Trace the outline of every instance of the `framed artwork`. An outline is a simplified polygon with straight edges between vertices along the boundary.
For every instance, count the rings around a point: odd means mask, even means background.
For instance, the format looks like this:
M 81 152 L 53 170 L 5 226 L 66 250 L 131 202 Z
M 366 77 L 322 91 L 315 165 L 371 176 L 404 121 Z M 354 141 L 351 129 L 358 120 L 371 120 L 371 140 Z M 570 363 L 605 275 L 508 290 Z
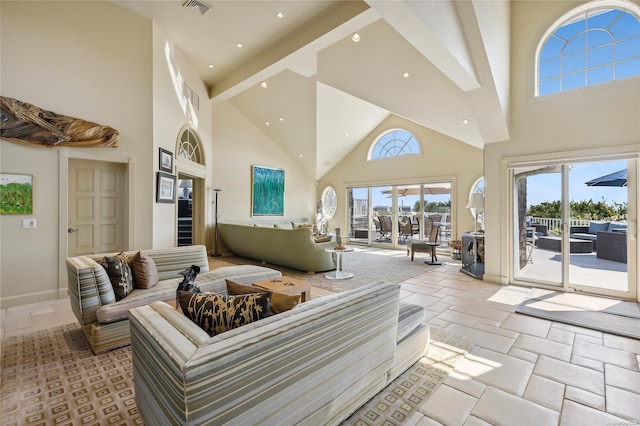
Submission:
M 252 166 L 252 216 L 284 216 L 284 187 L 285 179 L 284 170 L 257 166 Z
M 176 185 L 176 177 L 177 176 L 162 172 L 157 172 L 157 181 L 156 202 L 161 203 L 175 203 Z
M 33 175 L 2 173 L 0 176 L 0 214 L 33 214 Z
M 173 153 L 162 148 L 159 148 L 159 169 L 164 172 L 173 173 Z

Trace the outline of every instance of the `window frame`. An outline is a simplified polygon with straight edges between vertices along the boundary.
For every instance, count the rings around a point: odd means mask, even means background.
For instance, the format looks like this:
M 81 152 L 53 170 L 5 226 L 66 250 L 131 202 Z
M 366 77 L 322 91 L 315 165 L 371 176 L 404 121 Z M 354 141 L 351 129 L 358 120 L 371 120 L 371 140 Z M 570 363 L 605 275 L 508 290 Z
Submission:
M 533 93 L 535 99 L 539 99 L 596 88 L 606 87 L 606 85 L 610 85 L 625 84 L 635 82 L 640 78 L 640 74 L 616 79 L 614 73 L 614 78 L 601 82 L 590 84 L 586 81 L 584 85 L 576 88 L 560 90 L 545 94 L 540 94 L 540 57 L 543 49 L 548 41 L 559 28 L 575 18 L 586 14 L 590 11 L 601 9 L 615 9 L 630 14 L 640 20 L 640 6 L 636 6 L 635 4 L 618 0 L 605 0 L 603 1 L 594 1 L 584 4 L 572 9 L 558 18 L 545 32 L 538 42 L 533 63 L 534 63 L 534 79 L 533 84 L 534 88 Z M 582 72 L 587 73 L 590 69 L 585 67 Z M 591 49 L 588 48 L 584 52 L 586 56 Z M 566 74 L 558 74 L 561 79 Z M 618 63 L 617 61 L 611 63 L 614 65 Z M 613 43 L 617 41 L 614 38 Z M 560 56 L 561 59 L 565 56 Z
M 367 161 L 371 161 L 386 160 L 394 158 L 401 158 L 403 157 L 421 155 L 422 153 L 422 145 L 420 141 L 413 132 L 403 128 L 392 128 L 384 131 L 379 134 L 370 145 L 367 156 Z M 405 132 L 411 136 L 415 142 L 417 148 L 417 152 L 413 152 L 406 154 L 398 154 L 390 156 L 381 157 L 373 158 L 374 151 L 383 138 L 392 132 L 396 132 L 397 131 Z

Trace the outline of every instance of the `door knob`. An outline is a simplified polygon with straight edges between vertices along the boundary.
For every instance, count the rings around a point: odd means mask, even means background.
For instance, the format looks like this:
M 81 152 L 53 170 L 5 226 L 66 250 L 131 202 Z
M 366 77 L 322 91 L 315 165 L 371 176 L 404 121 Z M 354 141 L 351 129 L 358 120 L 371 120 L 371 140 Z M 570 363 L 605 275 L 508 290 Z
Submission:
M 68 230 L 68 233 L 72 234 L 71 233 L 77 232 L 80 230 L 78 229 L 68 228 L 67 232 Z

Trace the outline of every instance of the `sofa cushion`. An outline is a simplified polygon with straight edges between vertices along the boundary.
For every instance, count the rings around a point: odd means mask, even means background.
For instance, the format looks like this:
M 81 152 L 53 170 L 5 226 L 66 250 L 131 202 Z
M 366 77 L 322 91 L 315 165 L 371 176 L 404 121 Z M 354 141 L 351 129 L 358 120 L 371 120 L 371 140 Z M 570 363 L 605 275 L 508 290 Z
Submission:
M 288 222 L 286 223 L 278 223 L 274 224 L 275 229 L 276 228 L 283 229 L 294 229 L 293 224 L 292 222 Z
M 424 320 L 425 316 L 424 308 L 422 306 L 416 305 L 401 301 L 399 306 L 398 327 L 396 341 L 399 342 L 412 333 L 415 329 L 421 325 Z
M 590 221 L 589 224 L 589 228 L 588 233 L 592 234 L 596 234 L 598 232 L 606 232 L 608 229 L 609 225 L 609 221 L 604 222 L 600 222 Z
M 269 301 L 271 292 L 228 296 L 218 294 L 184 293 L 179 297 L 180 305 L 184 314 L 210 335 L 213 336 L 269 316 Z
M 273 292 L 270 301 L 270 314 L 276 314 L 281 313 L 292 309 L 297 306 L 300 300 L 300 295 L 293 295 L 277 292 Z M 230 280 L 226 280 L 228 295 L 236 295 L 260 293 L 266 292 L 266 290 L 257 287 L 244 285 L 242 284 L 236 283 Z
M 610 222 L 608 226 L 607 232 L 612 232 L 617 229 L 626 230 L 627 228 L 627 223 L 625 222 Z
M 152 258 L 144 254 L 137 252 L 130 261 L 129 263 L 133 276 L 133 280 L 134 288 L 143 289 L 153 288 L 159 281 L 159 277 L 156 265 Z
M 124 298 L 133 290 L 133 282 L 131 270 L 128 264 L 128 258 L 123 253 L 112 257 L 109 256 L 105 257 L 102 263 L 110 279 L 116 297 L 116 301 L 122 300 Z

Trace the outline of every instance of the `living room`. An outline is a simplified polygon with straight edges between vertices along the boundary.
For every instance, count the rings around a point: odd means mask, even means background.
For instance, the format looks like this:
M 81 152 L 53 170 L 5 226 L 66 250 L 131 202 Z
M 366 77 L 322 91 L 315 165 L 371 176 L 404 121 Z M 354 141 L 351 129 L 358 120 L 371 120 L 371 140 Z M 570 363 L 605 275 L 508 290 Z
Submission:
M 111 126 L 120 132 L 119 148 L 48 148 L 1 142 L 0 172 L 33 175 L 34 209 L 32 216 L 3 215 L 0 225 L 1 240 L 0 305 L 4 308 L 67 297 L 67 274 L 63 264 L 68 252 L 68 172 L 70 164 L 84 161 L 113 162 L 126 167 L 126 230 L 123 244 L 129 249 L 161 248 L 176 245 L 176 204 L 155 202 L 159 148 L 176 154 L 177 138 L 185 126 L 195 130 L 201 143 L 204 168 L 176 165 L 201 180 L 200 213 L 204 227 L 198 238 L 212 253 L 214 237 L 214 188 L 220 188 L 219 221 L 260 221 L 251 216 L 251 168 L 252 164 L 286 170 L 285 219 L 310 218 L 323 189 L 329 185 L 337 189 L 339 209 L 329 226 L 347 229 L 346 187 L 357 185 L 398 184 L 455 178 L 452 200 L 453 228 L 456 234 L 474 229 L 474 219 L 465 208 L 473 182 L 484 175 L 485 189 L 485 282 L 506 285 L 513 283 L 511 188 L 510 170 L 515 167 L 575 159 L 610 157 L 630 159 L 635 171 L 640 147 L 640 122 L 637 118 L 640 78 L 636 76 L 545 98 L 535 95 L 536 48 L 546 32 L 562 16 L 586 2 L 476 2 L 451 7 L 468 20 L 469 4 L 476 6 L 469 31 L 480 36 L 463 40 L 475 55 L 472 64 L 479 88 L 468 87 L 463 98 L 479 143 L 474 145 L 461 124 L 463 112 L 445 108 L 429 121 L 402 112 L 405 100 L 430 102 L 428 112 L 433 114 L 439 97 L 412 86 L 395 99 L 378 79 L 379 92 L 366 96 L 358 86 L 343 101 L 358 93 L 372 104 L 385 104 L 376 125 L 368 129 L 345 153 L 340 145 L 328 149 L 336 161 L 324 166 L 321 153 L 327 149 L 317 143 L 318 134 L 328 128 L 315 121 L 318 101 L 311 101 L 314 120 L 292 117 L 299 140 L 311 140 L 311 155 L 281 144 L 277 105 L 269 118 L 249 108 L 251 97 L 211 102 L 213 91 L 202 80 L 207 70 L 196 69 L 159 25 L 148 18 L 111 2 L 1 2 L 2 22 L 1 77 L 2 95 L 35 105 L 43 109 Z M 422 141 L 423 153 L 420 157 L 368 163 L 367 150 L 381 133 L 392 128 L 406 128 Z M 330 85 L 341 86 L 340 68 L 328 69 L 325 61 L 317 64 L 322 80 L 300 78 L 299 86 L 279 89 L 316 94 L 323 90 L 335 94 Z M 630 272 L 629 292 L 633 301 L 640 297 L 638 273 Z M 200 98 L 197 109 L 182 98 L 183 82 Z M 630 218 L 638 216 L 637 173 L 629 186 L 636 194 L 630 204 Z M 443 133 L 442 121 L 455 122 L 461 129 L 459 138 Z M 636 246 L 629 246 L 629 271 L 636 271 L 639 253 Z M 346 65 L 359 60 L 328 49 L 320 52 L 318 58 L 337 54 Z M 638 1 L 603 2 L 638 12 Z M 36 219 L 37 228 L 22 228 L 22 219 Z M 443 20 L 458 29 L 457 36 L 465 32 L 463 23 Z M 370 34 L 395 34 L 389 27 Z M 277 78 L 268 87 L 279 88 Z M 350 78 L 366 80 L 361 74 Z M 266 89 L 255 85 L 254 92 Z

